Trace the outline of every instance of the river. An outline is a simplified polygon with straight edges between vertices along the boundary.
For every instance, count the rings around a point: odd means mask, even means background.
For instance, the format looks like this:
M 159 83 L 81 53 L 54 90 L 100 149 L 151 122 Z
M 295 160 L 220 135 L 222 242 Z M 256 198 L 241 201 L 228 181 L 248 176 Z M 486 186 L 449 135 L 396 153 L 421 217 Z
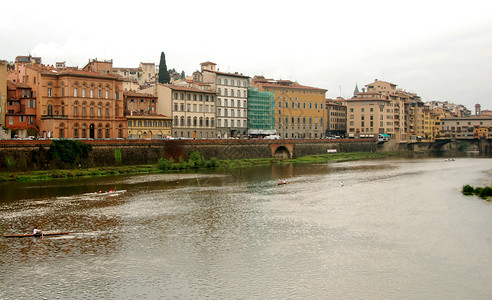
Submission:
M 492 186 L 492 158 L 458 158 L 453 162 L 439 158 L 405 159 L 400 158 L 324 164 L 280 165 L 202 173 L 183 173 L 0 184 L 0 299 L 492 299 L 492 204 L 474 196 L 465 196 L 460 193 L 463 185 Z M 36 225 L 46 232 L 70 231 L 69 235 L 38 238 L 2 238 L 7 234 L 30 233 Z M 127 191 L 118 195 L 99 195 L 94 192 L 112 188 Z M 289 184 L 278 185 L 284 178 Z

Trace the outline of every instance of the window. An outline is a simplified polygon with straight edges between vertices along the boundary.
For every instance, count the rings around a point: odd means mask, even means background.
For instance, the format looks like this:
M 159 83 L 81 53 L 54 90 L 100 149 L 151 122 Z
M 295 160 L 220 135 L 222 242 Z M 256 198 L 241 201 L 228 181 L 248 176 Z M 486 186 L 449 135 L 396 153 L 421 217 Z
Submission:
M 90 91 L 90 98 L 93 98 L 94 96 L 94 91 L 92 88 Z
M 86 97 L 86 91 L 84 87 L 82 90 L 82 97 Z
M 74 97 L 77 97 L 78 95 L 78 89 L 76 88 L 74 88 Z
M 108 99 L 109 97 L 109 92 L 107 89 L 105 92 L 105 98 Z

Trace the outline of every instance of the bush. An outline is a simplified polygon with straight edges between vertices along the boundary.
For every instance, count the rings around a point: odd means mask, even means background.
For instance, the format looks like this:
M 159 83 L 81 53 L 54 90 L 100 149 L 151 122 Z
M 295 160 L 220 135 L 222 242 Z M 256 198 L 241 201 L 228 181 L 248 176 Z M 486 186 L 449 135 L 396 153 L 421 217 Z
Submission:
M 184 169 L 188 168 L 188 162 L 186 161 L 181 157 L 179 159 L 178 169 Z
M 479 197 L 484 198 L 491 196 L 492 196 L 492 188 L 490 187 L 484 187 L 483 189 L 482 187 L 478 193 Z
M 199 168 L 204 167 L 206 162 L 203 156 L 200 155 L 199 151 L 195 151 L 193 152 L 192 152 L 188 161 L 188 166 L 191 168 Z
M 158 168 L 161 170 L 169 170 L 173 169 L 174 161 L 171 157 L 171 159 L 167 159 L 159 158 L 158 163 Z
M 473 187 L 469 185 L 465 185 L 464 187 L 463 185 L 462 193 L 465 195 L 472 195 L 474 193 L 474 189 Z
M 482 198 L 492 197 L 492 187 L 481 187 L 473 188 L 472 186 L 468 185 L 467 185 L 463 187 L 462 192 L 465 195 L 476 195 Z

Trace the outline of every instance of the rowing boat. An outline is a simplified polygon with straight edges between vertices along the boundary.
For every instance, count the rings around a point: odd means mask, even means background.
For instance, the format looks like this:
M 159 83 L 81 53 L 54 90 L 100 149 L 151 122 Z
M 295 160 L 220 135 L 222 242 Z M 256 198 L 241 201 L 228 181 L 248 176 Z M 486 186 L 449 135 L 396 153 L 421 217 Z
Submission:
M 4 235 L 5 238 L 14 238 L 31 237 L 36 237 L 51 236 L 62 235 L 66 235 L 70 233 L 68 232 L 54 232 L 56 233 L 52 233 L 34 234 L 30 234 L 12 235 Z
M 89 193 L 83 194 L 86 195 L 95 195 L 100 196 L 111 195 L 113 196 L 125 193 L 127 191 L 125 190 L 112 190 L 108 191 L 102 191 Z

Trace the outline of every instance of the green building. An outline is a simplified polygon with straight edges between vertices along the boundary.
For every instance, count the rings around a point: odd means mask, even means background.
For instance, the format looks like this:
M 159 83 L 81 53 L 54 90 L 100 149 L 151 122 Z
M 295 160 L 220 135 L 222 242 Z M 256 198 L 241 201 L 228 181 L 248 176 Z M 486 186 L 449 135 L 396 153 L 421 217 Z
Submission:
M 274 92 L 262 91 L 254 87 L 248 87 L 248 132 L 249 136 L 257 137 L 276 134 L 275 126 L 274 105 Z

